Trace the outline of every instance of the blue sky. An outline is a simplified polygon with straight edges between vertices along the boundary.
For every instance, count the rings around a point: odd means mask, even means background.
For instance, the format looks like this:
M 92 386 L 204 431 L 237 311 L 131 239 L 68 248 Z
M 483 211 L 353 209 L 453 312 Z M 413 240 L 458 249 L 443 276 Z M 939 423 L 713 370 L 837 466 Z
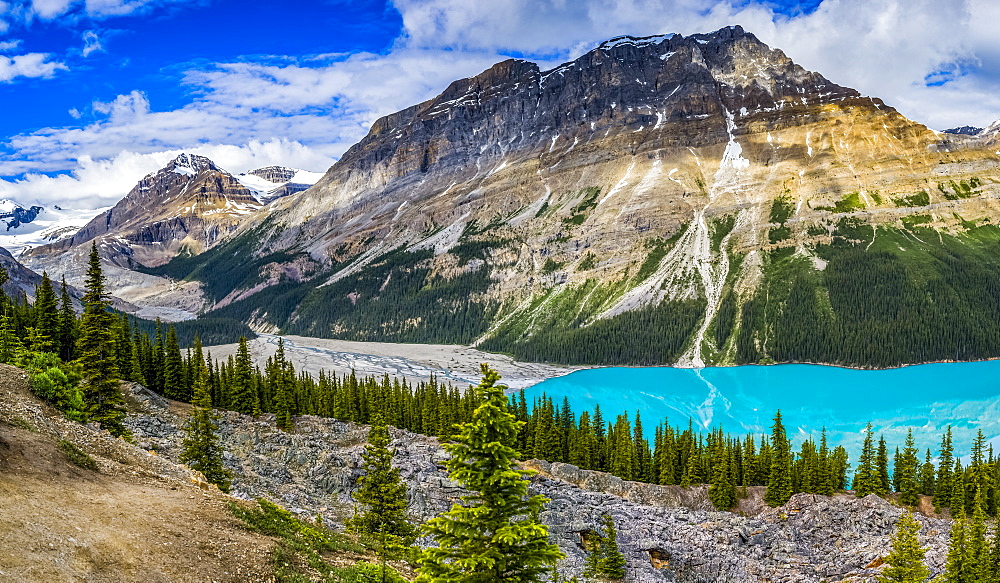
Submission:
M 811 70 L 885 100 L 909 117 L 939 129 L 964 124 L 985 125 L 1000 117 L 1000 40 L 990 24 L 1000 21 L 1000 3 L 990 0 L 806 0 L 799 2 L 684 0 L 391 0 L 298 0 L 282 3 L 224 0 L 21 0 L 0 2 L 0 99 L 6 115 L 0 116 L 0 196 L 31 202 L 73 204 L 90 209 L 115 202 L 145 173 L 155 170 L 181 150 L 199 151 L 235 172 L 277 162 L 321 172 L 366 132 L 376 118 L 437 94 L 453 79 L 474 74 L 508 55 L 526 56 L 547 67 L 577 56 L 605 39 L 621 34 L 695 33 L 739 23 Z

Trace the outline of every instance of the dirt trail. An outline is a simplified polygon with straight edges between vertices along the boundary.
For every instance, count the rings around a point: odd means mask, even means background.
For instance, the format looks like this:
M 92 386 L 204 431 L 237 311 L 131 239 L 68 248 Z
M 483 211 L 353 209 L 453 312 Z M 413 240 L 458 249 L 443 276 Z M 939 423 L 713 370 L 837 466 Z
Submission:
M 229 498 L 213 488 L 203 489 L 193 481 L 190 471 L 109 436 L 61 419 L 57 412 L 32 398 L 21 370 L 0 364 L 0 581 L 30 582 L 219 582 L 269 581 L 269 553 L 273 540 L 244 530 L 224 506 Z M 95 459 L 99 471 L 86 470 L 70 463 L 57 445 L 59 439 L 71 440 Z

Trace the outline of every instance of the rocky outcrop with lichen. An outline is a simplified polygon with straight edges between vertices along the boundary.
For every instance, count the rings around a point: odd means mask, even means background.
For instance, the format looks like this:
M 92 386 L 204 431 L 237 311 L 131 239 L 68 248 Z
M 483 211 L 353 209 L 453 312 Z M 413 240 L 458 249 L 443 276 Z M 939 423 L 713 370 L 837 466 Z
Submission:
M 628 582 L 710 582 L 756 583 L 761 581 L 806 583 L 873 580 L 889 550 L 889 537 L 902 509 L 874 495 L 860 500 L 849 493 L 829 497 L 798 494 L 782 507 L 772 509 L 759 505 L 760 492 L 751 493 L 747 515 L 711 510 L 704 489 L 631 483 L 601 473 L 534 460 L 526 465 L 537 470 L 530 489 L 551 499 L 540 517 L 567 557 L 558 565 L 561 575 L 581 575 L 585 553 L 583 540 L 599 526 L 602 513 L 612 514 L 618 528 L 620 546 L 627 559 Z M 341 523 L 353 511 L 350 496 L 357 480 L 367 427 L 308 416 L 297 418 L 293 433 L 278 431 L 267 414 L 258 420 L 229 412 L 221 414 L 220 433 L 226 452 L 226 463 L 236 474 L 232 491 L 243 498 L 266 496 L 310 516 L 321 513 L 328 522 Z M 450 507 L 464 491 L 448 478 L 441 464 L 446 455 L 435 439 L 393 429 L 394 464 L 399 467 L 410 491 L 410 512 L 420 522 Z M 128 423 L 139 444 L 174 459 L 179 450 L 181 420 L 153 402 L 145 414 L 130 415 Z M 934 572 L 942 571 L 950 522 L 921 516 L 921 541 L 929 547 L 928 562 Z

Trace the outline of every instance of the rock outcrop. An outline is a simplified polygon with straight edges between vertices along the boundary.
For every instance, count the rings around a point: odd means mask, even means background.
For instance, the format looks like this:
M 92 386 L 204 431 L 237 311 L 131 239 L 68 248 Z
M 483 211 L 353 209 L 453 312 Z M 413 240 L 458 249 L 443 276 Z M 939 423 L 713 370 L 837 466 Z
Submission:
M 585 555 L 582 538 L 599 527 L 601 514 L 610 513 L 618 526 L 620 546 L 627 559 L 628 582 L 712 582 L 755 583 L 762 581 L 805 583 L 872 580 L 889 549 L 889 535 L 903 510 L 876 496 L 859 499 L 847 493 L 829 497 L 799 494 L 783 507 L 772 509 L 759 504 L 760 492 L 751 493 L 746 515 L 711 510 L 704 489 L 631 483 L 603 474 L 535 460 L 525 465 L 540 471 L 532 480 L 531 491 L 551 498 L 541 518 L 567 556 L 558 567 L 565 576 L 581 574 Z M 365 426 L 306 416 L 298 418 L 292 434 L 276 430 L 268 414 L 257 420 L 229 412 L 221 414 L 220 433 L 226 452 L 226 464 L 236 472 L 233 491 L 244 498 L 267 496 L 306 514 L 322 513 L 330 522 L 342 522 L 352 511 L 350 493 L 355 486 L 366 436 Z M 423 521 L 451 506 L 464 492 L 446 476 L 441 464 L 446 455 L 435 439 L 393 429 L 394 462 L 410 488 L 410 509 L 415 518 Z M 178 418 L 154 403 L 145 414 L 130 416 L 128 423 L 139 444 L 173 458 L 179 450 Z M 929 547 L 928 562 L 934 572 L 942 571 L 949 526 L 948 521 L 921 516 L 921 541 Z

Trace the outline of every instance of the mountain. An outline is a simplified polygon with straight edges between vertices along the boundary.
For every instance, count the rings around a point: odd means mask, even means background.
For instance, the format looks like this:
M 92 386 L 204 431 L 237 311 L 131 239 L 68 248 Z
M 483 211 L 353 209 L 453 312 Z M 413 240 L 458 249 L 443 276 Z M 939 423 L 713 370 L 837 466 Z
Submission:
M 987 290 L 1000 285 L 1000 210 L 992 202 L 1000 193 L 1000 158 L 987 138 L 938 133 L 907 119 L 877 98 L 868 97 L 804 69 L 736 25 L 708 34 L 613 38 L 573 61 L 547 71 L 516 58 L 452 84 L 436 98 L 384 117 L 311 188 L 273 201 L 266 212 L 244 214 L 202 254 L 197 247 L 148 273 L 201 284 L 209 314 L 243 320 L 262 330 L 366 340 L 465 343 L 527 359 L 569 363 L 697 365 L 779 361 L 817 361 L 867 366 L 1000 356 L 1000 305 Z
M 34 205 L 26 207 L 14 201 L 4 199 L 0 201 L 0 218 L 6 225 L 6 230 L 9 231 L 16 228 L 25 223 L 30 223 L 45 209 L 40 206 Z
M 116 205 L 94 218 L 74 234 L 47 245 L 31 249 L 26 255 L 33 257 L 42 257 L 84 244 L 100 237 L 105 255 L 121 266 L 154 265 L 165 262 L 179 252 L 196 253 L 209 246 L 219 237 L 237 226 L 241 217 L 258 210 L 261 206 L 251 191 L 236 178 L 205 157 L 183 153 L 160 170 L 145 177 Z
M 253 192 L 256 199 L 264 205 L 278 198 L 306 190 L 321 178 L 322 174 L 280 166 L 267 166 L 238 175 L 237 179 L 245 186 Z
M 962 126 L 959 127 L 943 130 L 943 133 L 951 134 L 966 135 L 973 136 L 981 132 L 985 128 L 970 126 Z

